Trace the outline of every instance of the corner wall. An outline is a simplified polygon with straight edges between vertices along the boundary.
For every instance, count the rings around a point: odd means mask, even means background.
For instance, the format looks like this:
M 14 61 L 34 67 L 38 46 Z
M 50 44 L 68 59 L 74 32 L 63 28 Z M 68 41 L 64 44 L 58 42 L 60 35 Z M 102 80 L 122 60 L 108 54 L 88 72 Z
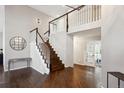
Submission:
M 5 15 L 4 6 L 2 5 L 0 5 L 0 49 L 1 49 L 5 48 L 3 46 L 3 35 L 5 31 L 4 32 L 5 28 L 5 17 L 4 13 Z
M 124 9 L 124 6 L 118 5 L 119 6 L 114 5 L 116 6 L 112 5 L 114 6 L 102 6 L 102 81 L 105 88 L 107 85 L 107 72 L 112 71 L 118 71 L 124 73 L 124 11 L 123 13 Z M 114 77 L 110 75 L 109 82 L 109 87 L 117 87 L 118 83 L 117 85 L 118 81 L 117 78 Z M 124 89 L 124 82 L 121 82 L 121 87 L 123 87 Z

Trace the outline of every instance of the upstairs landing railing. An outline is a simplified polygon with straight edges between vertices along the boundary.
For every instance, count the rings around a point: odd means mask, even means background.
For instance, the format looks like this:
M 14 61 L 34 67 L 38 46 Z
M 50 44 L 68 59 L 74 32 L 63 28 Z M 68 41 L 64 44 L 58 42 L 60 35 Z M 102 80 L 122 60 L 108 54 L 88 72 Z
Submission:
M 82 5 L 64 14 L 59 17 L 56 18 L 49 22 L 49 30 L 43 34 L 46 34 L 44 35 L 48 34 L 49 37 L 50 35 L 50 33 L 59 31 L 63 31 L 61 30 L 62 28 L 60 27 L 63 27 L 64 31 L 68 32 L 69 28 L 71 28 L 85 24 L 86 24 L 98 21 L 101 19 L 101 6 L 99 5 Z

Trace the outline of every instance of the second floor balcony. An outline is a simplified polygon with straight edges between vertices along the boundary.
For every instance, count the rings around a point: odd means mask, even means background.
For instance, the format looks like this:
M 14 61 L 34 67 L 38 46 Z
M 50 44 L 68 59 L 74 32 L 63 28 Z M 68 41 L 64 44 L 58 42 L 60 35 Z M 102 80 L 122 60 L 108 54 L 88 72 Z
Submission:
M 69 33 L 71 33 L 81 31 L 90 29 L 95 28 L 101 27 L 101 6 L 99 5 L 86 5 L 82 7 L 62 17 L 52 22 L 51 21 L 50 28 L 51 32 L 54 33 L 58 32 L 67 31 Z M 67 24 L 68 22 L 68 26 Z M 67 29 L 68 27 L 68 31 Z

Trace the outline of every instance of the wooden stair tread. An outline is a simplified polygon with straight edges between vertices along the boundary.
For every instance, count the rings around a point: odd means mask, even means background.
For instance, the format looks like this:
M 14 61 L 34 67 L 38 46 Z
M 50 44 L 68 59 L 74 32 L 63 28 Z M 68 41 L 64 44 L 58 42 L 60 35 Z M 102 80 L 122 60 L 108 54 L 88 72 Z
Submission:
M 57 63 L 52 63 L 51 66 L 52 66 L 55 67 L 53 66 L 64 64 L 60 62 L 55 62 Z
M 51 69 L 52 73 L 54 71 L 56 71 L 64 69 L 64 64 L 62 65 L 58 67 L 59 66 L 52 68 Z
M 63 64 L 59 64 L 57 65 L 51 66 L 51 68 L 57 68 L 65 65 Z
M 50 72 L 54 72 L 55 71 L 64 69 L 64 65 L 60 59 L 60 56 L 59 58 L 55 51 L 53 47 L 52 47 L 48 41 L 46 43 L 50 49 Z

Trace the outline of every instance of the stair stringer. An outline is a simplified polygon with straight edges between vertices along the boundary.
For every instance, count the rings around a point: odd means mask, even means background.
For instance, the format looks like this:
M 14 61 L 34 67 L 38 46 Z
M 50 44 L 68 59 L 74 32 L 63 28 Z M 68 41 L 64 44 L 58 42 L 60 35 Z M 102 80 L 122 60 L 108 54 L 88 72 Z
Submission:
M 47 66 L 47 63 L 46 65 L 44 58 L 43 60 L 43 56 L 41 56 L 41 52 L 40 54 L 38 47 L 37 48 L 36 43 L 32 42 L 31 44 L 30 42 L 30 57 L 32 58 L 31 67 L 38 71 L 39 72 L 43 74 L 49 74 L 50 70 Z

